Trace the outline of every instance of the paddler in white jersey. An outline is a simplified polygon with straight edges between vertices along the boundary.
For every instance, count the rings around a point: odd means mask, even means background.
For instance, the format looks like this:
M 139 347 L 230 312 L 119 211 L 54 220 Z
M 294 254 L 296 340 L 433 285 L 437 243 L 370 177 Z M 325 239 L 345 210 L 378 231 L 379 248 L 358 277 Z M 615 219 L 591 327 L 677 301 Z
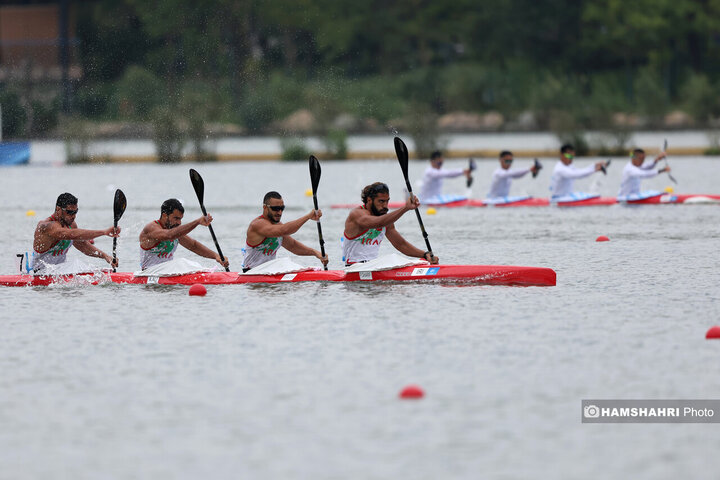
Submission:
M 320 252 L 294 239 L 290 235 L 296 232 L 309 220 L 318 221 L 322 215 L 322 210 L 313 210 L 301 217 L 285 224 L 280 221 L 285 207 L 284 202 L 280 194 L 275 191 L 270 191 L 263 197 L 263 211 L 262 215 L 253 220 L 248 227 L 246 237 L 246 251 L 242 270 L 245 272 L 275 258 L 278 250 L 281 246 L 296 255 L 305 256 L 316 256 L 325 266 L 328 262 L 327 254 L 324 258 Z
M 385 183 L 377 182 L 364 187 L 361 196 L 363 205 L 352 210 L 348 216 L 345 223 L 343 247 L 343 256 L 347 266 L 360 262 L 367 262 L 378 257 L 381 241 L 386 237 L 394 247 L 404 255 L 424 259 L 433 264 L 438 264 L 439 258 L 412 245 L 404 239 L 396 229 L 394 223 L 405 213 L 419 207 L 420 203 L 417 197 L 411 196 L 403 207 L 388 213 L 389 189 Z
M 542 167 L 537 160 L 532 167 L 520 169 L 510 169 L 514 160 L 512 152 L 505 150 L 500 153 L 499 158 L 500 166 L 493 173 L 490 191 L 487 196 L 488 199 L 500 199 L 509 197 L 510 186 L 513 178 L 521 178 L 531 171 L 534 177 Z
M 93 257 L 102 258 L 112 266 L 117 267 L 117 260 L 113 261 L 112 257 L 95 247 L 91 242 L 94 238 L 106 235 L 112 237 L 118 237 L 121 228 L 110 227 L 103 230 L 93 230 L 79 229 L 75 221 L 78 210 L 78 199 L 73 195 L 67 192 L 58 196 L 54 214 L 38 223 L 35 231 L 33 244 L 34 256 L 33 270 L 35 274 L 52 273 L 50 266 L 64 263 L 69 249 L 73 246 L 86 255 Z
M 631 195 L 639 195 L 641 182 L 643 178 L 651 178 L 661 173 L 670 171 L 669 165 L 659 170 L 654 170 L 655 165 L 667 155 L 664 151 L 652 161 L 645 162 L 645 151 L 639 148 L 635 148 L 632 153 L 630 162 L 624 167 L 620 189 L 618 195 L 618 199 L 626 199 Z
M 178 243 L 189 250 L 203 257 L 213 259 L 225 267 L 229 266 L 229 260 L 226 256 L 224 263 L 218 254 L 198 241 L 187 235 L 199 225 L 209 226 L 213 219 L 212 215 L 202 216 L 186 224 L 182 224 L 184 213 L 184 207 L 179 200 L 172 198 L 162 203 L 160 218 L 146 225 L 139 235 L 139 239 L 141 251 L 141 269 L 144 270 L 150 267 L 167 262 L 173 259 Z
M 444 161 L 441 151 L 435 151 L 431 153 L 430 164 L 425 171 L 421 183 L 422 183 L 420 197 L 424 203 L 442 203 L 442 187 L 444 178 L 453 178 L 465 175 L 468 179 L 472 177 L 470 168 L 464 169 L 441 169 Z
M 586 177 L 598 171 L 602 170 L 604 166 L 604 162 L 597 162 L 584 168 L 576 168 L 571 165 L 575 156 L 575 151 L 573 146 L 569 144 L 564 144 L 560 150 L 560 161 L 555 165 L 551 179 L 551 184 L 550 189 L 552 193 L 552 200 L 557 201 L 569 201 L 598 196 L 580 193 L 575 193 L 573 189 L 574 180 Z

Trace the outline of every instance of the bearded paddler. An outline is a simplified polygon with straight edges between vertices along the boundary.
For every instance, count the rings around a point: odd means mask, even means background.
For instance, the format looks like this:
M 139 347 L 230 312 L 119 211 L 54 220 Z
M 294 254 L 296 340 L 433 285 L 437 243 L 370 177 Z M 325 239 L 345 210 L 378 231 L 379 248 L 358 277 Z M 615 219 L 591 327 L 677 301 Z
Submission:
M 141 251 L 141 270 L 173 260 L 178 244 L 203 257 L 213 259 L 225 267 L 229 266 L 229 261 L 227 257 L 222 260 L 220 255 L 188 235 L 199 225 L 209 226 L 213 219 L 212 215 L 202 216 L 186 224 L 182 224 L 184 213 L 184 207 L 179 200 L 172 198 L 162 203 L 160 218 L 146 225 L 139 236 Z
M 49 217 L 39 222 L 35 230 L 33 246 L 34 252 L 33 270 L 35 274 L 53 273 L 53 266 L 57 266 L 65 263 L 68 251 L 72 245 L 86 255 L 92 257 L 102 258 L 112 266 L 117 268 L 117 260 L 113 261 L 113 257 L 95 247 L 91 242 L 95 238 L 106 235 L 110 237 L 117 237 L 120 232 L 120 227 L 110 227 L 103 230 L 94 230 L 80 229 L 75 221 L 78 210 L 78 199 L 73 195 L 67 192 L 58 196 L 54 213 Z
M 424 251 L 410 244 L 396 229 L 394 223 L 407 212 L 418 208 L 420 203 L 417 197 L 411 195 L 402 207 L 389 213 L 388 204 L 390 198 L 388 186 L 380 181 L 364 187 L 361 195 L 362 205 L 352 210 L 346 219 L 343 244 L 343 256 L 347 267 L 355 263 L 371 261 L 378 257 L 380 245 L 383 239 L 387 238 L 394 247 L 404 255 L 424 259 L 433 264 L 437 264 L 439 259 L 428 251 Z

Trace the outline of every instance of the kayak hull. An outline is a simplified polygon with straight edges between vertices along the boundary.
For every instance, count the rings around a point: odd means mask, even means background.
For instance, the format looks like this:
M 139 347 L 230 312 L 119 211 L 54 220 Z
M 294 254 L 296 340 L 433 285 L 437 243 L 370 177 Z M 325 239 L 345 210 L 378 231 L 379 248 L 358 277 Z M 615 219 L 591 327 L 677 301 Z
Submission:
M 620 203 L 630 205 L 659 204 L 720 204 L 720 195 L 712 194 L 663 194 L 646 198 L 619 202 L 616 197 L 597 197 L 567 202 L 552 202 L 547 198 L 529 198 L 513 202 L 494 204 L 489 204 L 479 199 L 469 199 L 441 204 L 426 204 L 422 206 L 447 208 L 466 207 L 495 207 L 499 208 L 520 207 L 545 207 L 549 206 L 566 207 L 577 207 L 606 206 Z M 332 204 L 331 209 L 351 209 L 359 206 L 359 204 Z M 399 202 L 390 202 L 388 208 L 393 209 L 402 207 L 405 203 Z
M 320 281 L 325 282 L 423 281 L 440 281 L 484 285 L 556 286 L 556 272 L 550 268 L 536 267 L 481 265 L 424 265 L 403 267 L 389 270 L 368 272 L 346 272 L 341 270 L 313 271 L 273 275 L 246 275 L 233 272 L 218 272 L 198 273 L 165 277 L 137 277 L 129 272 L 56 276 L 11 275 L 0 276 L 0 286 L 45 286 L 57 283 L 97 284 L 115 283 L 124 284 L 191 285 L 196 284 L 216 285 L 225 284 L 266 284 Z

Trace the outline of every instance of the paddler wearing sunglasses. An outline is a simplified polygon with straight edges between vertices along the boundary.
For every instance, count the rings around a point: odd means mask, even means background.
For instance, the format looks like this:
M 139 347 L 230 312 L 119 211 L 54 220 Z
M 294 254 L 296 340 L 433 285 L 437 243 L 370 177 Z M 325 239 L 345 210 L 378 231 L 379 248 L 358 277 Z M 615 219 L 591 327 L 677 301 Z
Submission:
M 394 224 L 406 212 L 417 209 L 420 203 L 417 197 L 413 195 L 409 196 L 404 206 L 389 213 L 388 204 L 390 198 L 388 186 L 380 181 L 365 187 L 361 194 L 362 205 L 352 210 L 347 217 L 345 224 L 343 244 L 343 256 L 347 266 L 357 263 L 370 261 L 378 257 L 381 242 L 386 237 L 394 247 L 404 255 L 424 259 L 433 264 L 437 264 L 440 260 L 428 251 L 424 251 L 414 246 L 401 236 Z
M 90 230 L 78 228 L 75 219 L 78 212 L 78 199 L 72 194 L 65 192 L 58 196 L 54 214 L 39 222 L 34 233 L 33 249 L 35 253 L 33 267 L 34 274 L 46 274 L 49 266 L 65 263 L 67 254 L 71 246 L 75 246 L 78 250 L 87 256 L 101 258 L 113 267 L 117 267 L 117 260 L 113 261 L 112 257 L 94 246 L 91 241 L 98 237 L 106 235 L 112 237 L 117 237 L 121 229 L 117 227 L 110 227 L 103 230 Z
M 492 173 L 492 181 L 490 191 L 486 197 L 490 199 L 509 197 L 509 195 L 512 179 L 516 178 L 520 178 L 531 172 L 534 178 L 542 167 L 540 163 L 536 160 L 532 167 L 511 169 L 512 164 L 514 160 L 512 152 L 505 150 L 499 154 L 500 166 Z
M 584 168 L 577 168 L 572 165 L 573 160 L 575 156 L 575 151 L 573 146 L 569 144 L 564 144 L 560 150 L 560 161 L 555 165 L 551 179 L 551 183 L 552 201 L 562 201 L 566 198 L 569 200 L 578 200 L 573 195 L 595 196 L 599 196 L 580 193 L 576 195 L 573 189 L 574 180 L 586 177 L 598 171 L 603 171 L 606 164 L 603 162 L 597 162 Z
M 172 198 L 165 201 L 161 206 L 161 213 L 160 218 L 146 225 L 139 235 L 139 239 L 141 250 L 141 270 L 173 260 L 178 244 L 203 257 L 213 259 L 225 267 L 229 266 L 229 260 L 226 256 L 223 261 L 217 253 L 188 235 L 192 231 L 199 225 L 208 226 L 213 220 L 212 215 L 202 216 L 186 224 L 182 224 L 184 213 L 184 207 L 179 200 Z
M 319 259 L 325 266 L 328 262 L 327 255 L 323 256 L 319 251 L 307 246 L 291 237 L 291 234 L 295 233 L 309 220 L 318 221 L 322 215 L 322 210 L 313 210 L 301 217 L 286 223 L 280 222 L 285 206 L 282 196 L 277 191 L 270 191 L 263 197 L 263 214 L 252 221 L 248 227 L 246 237 L 246 251 L 242 270 L 245 272 L 275 258 L 278 250 L 281 246 L 297 256 L 313 256 Z

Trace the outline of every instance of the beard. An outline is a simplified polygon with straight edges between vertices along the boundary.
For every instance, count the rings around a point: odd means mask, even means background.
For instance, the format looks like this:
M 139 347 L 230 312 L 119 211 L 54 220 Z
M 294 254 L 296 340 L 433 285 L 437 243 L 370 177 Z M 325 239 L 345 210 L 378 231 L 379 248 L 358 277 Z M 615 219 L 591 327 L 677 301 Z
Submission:
M 385 214 L 388 212 L 388 208 L 377 209 L 374 204 L 371 204 L 371 213 L 375 216 L 380 216 Z

